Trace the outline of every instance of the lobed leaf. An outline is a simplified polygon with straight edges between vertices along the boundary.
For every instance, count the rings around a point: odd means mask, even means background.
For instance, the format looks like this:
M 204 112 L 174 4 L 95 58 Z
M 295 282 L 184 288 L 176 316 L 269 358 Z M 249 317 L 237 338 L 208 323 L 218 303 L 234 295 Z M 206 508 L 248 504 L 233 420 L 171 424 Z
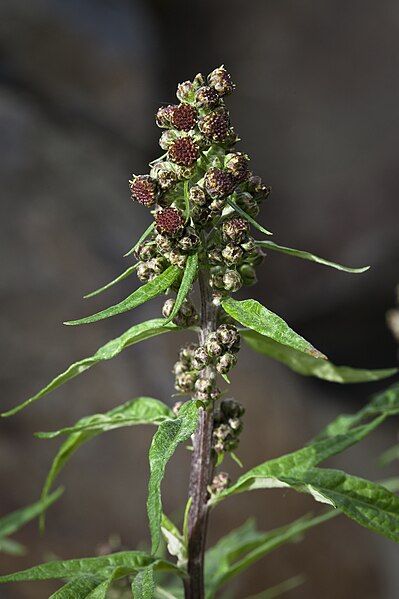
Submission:
M 135 244 L 129 251 L 124 254 L 124 258 L 134 253 L 141 243 L 151 234 L 155 227 L 155 222 L 152 222 L 140 237 L 138 241 Z
M 169 287 L 177 279 L 181 272 L 178 267 L 171 265 L 163 272 L 136 290 L 125 299 L 118 303 L 93 315 L 76 320 L 63 322 L 67 325 L 74 325 L 87 324 L 108 318 L 125 312 L 133 309 L 159 295 Z
M 256 241 L 257 246 L 297 257 L 302 259 L 311 261 L 349 273 L 359 274 L 365 272 L 370 269 L 370 266 L 356 268 L 348 267 L 326 260 L 309 252 L 281 246 L 268 240 L 263 241 Z
M 125 279 L 137 269 L 138 263 L 128 268 L 122 273 L 117 277 L 110 282 L 98 289 L 85 295 L 84 296 L 84 300 L 95 296 L 107 290 L 119 282 Z
M 398 368 L 382 369 L 362 369 L 343 366 L 337 366 L 328 360 L 321 360 L 280 343 L 270 338 L 253 331 L 242 331 L 242 336 L 251 349 L 268 356 L 284 364 L 295 372 L 304 376 L 312 376 L 335 383 L 357 383 L 374 381 L 383 379 L 392 376 L 398 372 Z
M 152 543 L 152 553 L 155 554 L 159 546 L 162 515 L 161 484 L 167 463 L 180 443 L 186 441 L 195 431 L 197 427 L 198 417 L 198 410 L 195 401 L 189 400 L 180 409 L 177 417 L 161 423 L 153 438 L 149 453 L 150 475 L 148 491 L 147 507 Z
M 261 232 L 267 235 L 273 235 L 273 233 L 267 230 L 255 220 L 229 197 L 228 196 L 227 201 L 227 202 L 230 206 L 236 212 L 246 220 L 255 228 Z
M 74 363 L 66 370 L 57 376 L 47 385 L 36 394 L 24 402 L 9 410 L 1 414 L 2 417 L 7 417 L 15 414 L 31 404 L 83 372 L 102 361 L 112 359 L 126 348 L 139 342 L 169 331 L 180 330 L 172 323 L 165 325 L 164 319 L 153 319 L 129 328 L 126 332 L 99 348 L 94 355 L 83 359 Z
M 56 478 L 77 449 L 90 440 L 103 432 L 124 426 L 130 426 L 140 424 L 159 424 L 168 418 L 172 418 L 173 414 L 169 407 L 155 399 L 147 397 L 141 397 L 124 404 L 104 414 L 98 414 L 81 419 L 72 427 L 49 433 L 39 433 L 40 438 L 51 438 L 65 433 L 70 434 L 59 449 L 53 461 L 42 490 L 42 498 L 45 500 Z M 44 517 L 41 517 L 41 528 L 44 524 Z
M 226 313 L 244 326 L 249 328 L 265 336 L 273 339 L 279 343 L 290 347 L 299 351 L 310 355 L 317 359 L 322 358 L 326 359 L 326 356 L 316 349 L 307 341 L 301 336 L 291 329 L 283 319 L 263 306 L 255 300 L 251 299 L 240 301 L 235 300 L 231 298 L 227 298 L 222 300 L 221 304 Z
M 191 289 L 197 274 L 198 266 L 198 254 L 193 254 L 188 256 L 185 268 L 182 279 L 176 298 L 172 311 L 170 315 L 166 320 L 165 324 L 166 324 L 173 320 L 178 313 L 185 299 L 189 293 Z

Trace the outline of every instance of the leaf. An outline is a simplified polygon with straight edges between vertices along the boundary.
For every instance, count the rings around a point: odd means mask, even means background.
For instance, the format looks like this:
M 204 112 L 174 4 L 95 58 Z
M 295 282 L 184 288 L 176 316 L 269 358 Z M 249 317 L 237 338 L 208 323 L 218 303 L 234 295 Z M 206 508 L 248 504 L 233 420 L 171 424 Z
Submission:
M 365 272 L 370 269 L 370 266 L 355 268 L 347 267 L 324 259 L 306 251 L 298 250 L 282 246 L 267 240 L 263 241 L 256 241 L 257 246 L 297 257 L 302 259 L 311 261 L 349 273 L 359 274 Z
M 326 356 L 313 347 L 310 343 L 292 330 L 284 320 L 263 306 L 255 300 L 251 299 L 240 301 L 235 300 L 231 298 L 225 298 L 221 303 L 224 311 L 244 326 L 254 330 L 262 335 L 269 337 L 282 344 L 288 346 L 317 358 L 322 358 L 326 359 Z
M 26 554 L 26 548 L 21 544 L 11 539 L 7 538 L 0 538 L 0 553 L 16 556 L 21 556 Z
M 188 179 L 184 181 L 183 188 L 183 194 L 185 206 L 184 215 L 186 223 L 187 222 L 189 218 L 190 214 L 190 210 L 189 191 L 189 181 Z
M 43 439 L 50 439 L 65 434 L 72 434 L 78 432 L 94 432 L 98 434 L 121 427 L 142 424 L 159 424 L 169 418 L 174 418 L 173 411 L 165 404 L 158 400 L 148 397 L 141 397 L 130 401 L 106 413 L 101 413 L 85 417 L 81 419 L 74 425 L 70 427 L 66 427 L 56 431 L 35 433 L 35 436 Z
M 240 207 L 230 198 L 228 196 L 227 201 L 227 203 L 241 216 L 251 224 L 255 228 L 261 232 L 267 235 L 273 235 L 273 233 L 267 230 L 256 221 Z
M 60 447 L 53 461 L 42 491 L 42 499 L 46 498 L 56 478 L 77 449 L 90 440 L 103 432 L 124 426 L 130 426 L 140 424 L 159 424 L 167 418 L 173 417 L 173 413 L 166 405 L 159 401 L 148 397 L 140 397 L 115 408 L 104 414 L 98 414 L 81 419 L 72 427 L 49 433 L 39 433 L 40 438 L 51 438 L 60 434 L 69 433 L 68 437 Z M 41 517 L 41 528 L 44 528 L 44 517 Z
M 70 581 L 49 597 L 49 599 L 87 599 L 92 591 L 101 583 L 99 577 L 89 576 L 81 576 Z
M 98 289 L 83 296 L 85 300 L 86 299 L 93 297 L 107 290 L 114 285 L 121 281 L 125 279 L 137 269 L 138 263 L 136 264 L 128 268 L 122 273 L 117 277 L 110 282 Z
M 321 515 L 313 518 L 306 516 L 280 528 L 264 533 L 260 533 L 255 529 L 253 521 L 249 521 L 220 540 L 214 547 L 207 551 L 205 559 L 206 579 L 208 583 L 206 597 L 211 599 L 220 587 L 252 565 L 267 554 L 288 542 L 294 542 L 301 538 L 302 534 L 308 530 L 338 515 L 333 509 Z
M 0 539 L 3 540 L 3 538 L 14 533 L 27 523 L 35 518 L 42 513 L 62 495 L 64 489 L 60 488 L 49 496 L 31 505 L 15 511 L 0 519 Z
M 284 581 L 254 596 L 249 597 L 246 599 L 274 599 L 281 596 L 283 594 L 300 586 L 304 583 L 306 579 L 302 575 L 298 575 Z
M 173 320 L 178 313 L 184 301 L 191 289 L 194 281 L 196 277 L 198 268 L 198 254 L 193 254 L 188 256 L 182 280 L 176 298 L 172 311 L 169 317 L 166 319 L 165 324 L 166 324 Z
M 190 400 L 181 407 L 177 418 L 168 420 L 164 422 L 160 425 L 153 438 L 149 452 L 150 476 L 148 492 L 147 509 L 151 534 L 152 544 L 152 553 L 155 554 L 158 548 L 160 540 L 160 532 L 162 515 L 161 484 L 167 463 L 173 454 L 179 444 L 187 440 L 195 431 L 197 427 L 198 417 L 198 409 L 194 401 Z
M 154 597 L 155 587 L 154 575 L 153 568 L 152 564 L 137 574 L 132 584 L 132 590 L 134 599 L 151 599 Z
M 119 574 L 129 575 L 141 570 L 153 563 L 156 569 L 161 571 L 172 572 L 180 576 L 184 574 L 181 570 L 169 562 L 155 558 L 144 552 L 136 551 L 125 551 L 98 557 L 83 558 L 60 561 L 47 562 L 31 568 L 3 576 L 0 576 L 0 583 L 71 578 L 79 576 L 99 576 L 103 578 L 110 577 L 117 567 Z
M 378 461 L 381 466 L 385 466 L 389 464 L 398 459 L 399 459 L 399 444 L 396 444 L 384 452 L 380 457 Z
M 298 472 L 307 470 L 313 467 L 332 456 L 343 451 L 352 445 L 360 441 L 384 421 L 386 415 L 380 415 L 371 422 L 353 429 L 344 434 L 341 434 L 314 442 L 299 450 L 265 462 L 253 468 L 243 475 L 230 487 L 211 498 L 210 503 L 217 504 L 227 496 L 246 491 L 260 488 L 283 487 L 287 485 L 282 482 L 282 478 L 294 471 Z
M 361 369 L 344 366 L 337 366 L 327 360 L 321 360 L 298 351 L 253 331 L 242 331 L 242 336 L 251 349 L 268 356 L 284 364 L 295 372 L 304 376 L 312 376 L 335 383 L 357 383 L 374 381 L 383 379 L 392 376 L 398 372 L 398 368 L 382 369 Z
M 125 312 L 131 310 L 157 296 L 168 288 L 177 278 L 181 271 L 177 266 L 169 266 L 166 270 L 136 290 L 125 299 L 118 303 L 93 315 L 76 320 L 63 322 L 66 325 L 76 325 L 87 324 L 115 316 Z
M 99 348 L 95 354 L 72 364 L 67 370 L 57 376 L 47 385 L 35 395 L 24 402 L 6 412 L 1 414 L 2 417 L 7 417 L 17 413 L 29 405 L 83 372 L 102 361 L 112 359 L 124 349 L 139 342 L 169 331 L 179 330 L 180 329 L 171 323 L 165 327 L 164 319 L 153 319 L 129 328 L 126 332 Z
M 155 227 L 155 222 L 152 222 L 149 226 L 144 232 L 136 243 L 128 252 L 124 254 L 124 258 L 134 253 L 141 243 L 151 234 Z

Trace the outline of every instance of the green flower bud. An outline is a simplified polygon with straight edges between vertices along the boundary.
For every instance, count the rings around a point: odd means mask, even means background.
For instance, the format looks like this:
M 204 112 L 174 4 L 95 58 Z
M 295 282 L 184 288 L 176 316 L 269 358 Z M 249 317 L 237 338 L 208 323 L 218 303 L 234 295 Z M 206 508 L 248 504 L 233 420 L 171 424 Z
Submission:
M 249 192 L 241 192 L 237 194 L 235 198 L 238 205 L 248 214 L 253 217 L 257 216 L 259 212 L 259 207 L 257 202 Z
M 217 289 L 220 290 L 224 289 L 223 276 L 224 273 L 218 273 L 214 274 L 211 274 L 209 281 L 210 285 L 213 289 Z
M 164 150 L 168 150 L 171 145 L 179 138 L 179 136 L 177 132 L 172 130 L 165 130 L 162 134 L 160 138 L 159 143 L 160 147 Z
M 243 255 L 243 251 L 240 246 L 231 243 L 224 247 L 222 251 L 222 255 L 224 262 L 228 265 L 234 265 L 239 263 L 242 259 Z
M 223 261 L 222 253 L 221 253 L 220 249 L 216 248 L 212 248 L 208 253 L 208 260 L 211 265 L 217 264 L 221 264 Z
M 252 266 L 256 266 L 262 263 L 264 259 L 265 255 L 263 251 L 259 248 L 255 247 L 252 251 L 247 253 L 244 260 Z
M 239 418 L 243 416 L 245 412 L 245 410 L 241 403 L 233 399 L 223 399 L 220 405 L 220 410 L 224 417 L 228 419 L 231 418 Z
M 150 171 L 151 177 L 157 181 L 161 189 L 164 191 L 170 190 L 178 181 L 178 174 L 176 169 L 176 165 L 171 162 L 165 161 L 161 161 L 154 164 Z
M 178 85 L 176 95 L 180 102 L 190 103 L 194 102 L 196 92 L 200 87 L 204 85 L 204 77 L 200 73 L 195 76 L 193 82 L 186 81 Z
M 176 106 L 172 105 L 167 105 L 169 106 L 163 106 L 158 109 L 156 116 L 156 123 L 159 127 L 163 128 L 167 128 L 171 126 L 171 120 L 173 112 Z
M 239 290 L 242 286 L 243 282 L 241 276 L 237 271 L 233 270 L 227 270 L 223 277 L 223 286 L 226 291 L 235 292 Z
M 221 374 L 226 374 L 235 366 L 237 362 L 237 358 L 235 354 L 229 353 L 228 352 L 221 355 L 218 359 L 216 363 L 216 370 Z
M 256 283 L 257 281 L 256 273 L 255 269 L 252 265 L 248 264 L 244 264 L 240 267 L 239 271 L 243 281 L 244 286 L 245 285 L 252 285 Z

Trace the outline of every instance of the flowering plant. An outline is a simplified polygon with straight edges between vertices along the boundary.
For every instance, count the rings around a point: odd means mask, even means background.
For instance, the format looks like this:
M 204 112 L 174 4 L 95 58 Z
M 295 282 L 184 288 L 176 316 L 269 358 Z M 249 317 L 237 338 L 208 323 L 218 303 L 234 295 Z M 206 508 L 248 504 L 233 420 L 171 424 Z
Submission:
M 359 524 L 399 542 L 399 499 L 388 487 L 336 470 L 318 467 L 321 462 L 363 439 L 390 415 L 399 413 L 399 385 L 379 394 L 357 414 L 338 417 L 303 448 L 276 459 L 264 461 L 232 482 L 222 467 L 226 453 L 239 461 L 236 453 L 243 427 L 244 406 L 221 390 L 231 369 L 236 366 L 241 339 L 252 349 L 282 363 L 299 374 L 339 383 L 355 383 L 379 380 L 394 375 L 396 369 L 370 370 L 337 366 L 273 312 L 254 299 L 238 300 L 231 296 L 242 287 L 256 283 L 256 267 L 263 261 L 266 251 L 279 252 L 348 272 L 361 273 L 368 269 L 344 267 L 307 252 L 281 246 L 267 239 L 272 234 L 255 220 L 272 189 L 250 170 L 249 156 L 236 149 L 237 138 L 224 100 L 235 88 L 230 75 L 222 65 L 205 78 L 201 74 L 177 87 L 178 104 L 160 107 L 155 118 L 158 126 L 163 129 L 159 144 L 165 153 L 150 164 L 149 175 L 134 175 L 129 183 L 132 199 L 150 210 L 154 220 L 127 255 L 134 255 L 136 262 L 111 282 L 85 297 L 97 295 L 135 272 L 142 285 L 122 301 L 95 314 L 64 324 L 77 325 L 92 323 L 130 310 L 163 293 L 168 294 L 160 317 L 135 325 L 90 356 L 73 364 L 32 397 L 2 415 L 11 416 L 101 361 L 109 360 L 131 345 L 161 334 L 190 329 L 199 339 L 182 347 L 173 369 L 178 400 L 173 406 L 143 395 L 106 413 L 92 415 L 58 431 L 37 434 L 43 439 L 67 435 L 54 459 L 43 489 L 42 498 L 31 517 L 43 512 L 58 495 L 49 495 L 56 478 L 76 449 L 98 434 L 120 427 L 150 424 L 157 426 L 149 452 L 150 474 L 147 505 L 151 538 L 151 551 L 125 550 L 96 557 L 45 563 L 27 570 L 0 577 L 0 582 L 52 579 L 66 579 L 65 585 L 51 597 L 92 598 L 106 597 L 111 588 L 138 598 L 160 597 L 213 598 L 220 588 L 268 552 L 336 514 L 344 514 Z M 260 533 L 249 521 L 206 551 L 206 534 L 209 515 L 213 508 L 234 494 L 276 487 L 289 488 L 309 495 L 328 508 L 316 517 L 307 516 L 272 532 Z M 168 461 L 179 444 L 192 440 L 191 474 L 182 530 L 162 511 L 161 484 Z M 159 551 L 162 537 L 172 558 L 168 559 Z M 292 581 L 281 587 L 282 591 L 297 583 Z M 198 281 L 198 302 L 194 293 Z M 125 578 L 130 587 L 120 585 Z

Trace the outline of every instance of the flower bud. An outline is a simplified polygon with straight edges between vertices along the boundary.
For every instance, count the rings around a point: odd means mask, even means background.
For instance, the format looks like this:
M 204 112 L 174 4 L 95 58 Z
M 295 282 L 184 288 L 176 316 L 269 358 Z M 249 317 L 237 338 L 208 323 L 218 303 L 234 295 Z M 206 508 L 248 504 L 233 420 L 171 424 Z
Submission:
M 227 241 L 232 241 L 236 243 L 240 243 L 244 242 L 248 234 L 249 228 L 248 222 L 241 218 L 237 218 L 233 217 L 223 222 L 222 229 L 223 238 Z
M 216 248 L 212 248 L 208 253 L 208 260 L 211 265 L 217 264 L 221 264 L 223 261 L 222 253 L 221 253 L 220 249 Z
M 176 94 L 178 99 L 182 102 L 192 103 L 195 97 L 195 93 L 200 86 L 204 85 L 204 77 L 200 73 L 195 76 L 193 82 L 186 81 L 178 85 Z
M 220 290 L 224 289 L 223 277 L 223 273 L 214 273 L 216 274 L 211 274 L 210 281 L 209 279 L 210 286 L 214 289 Z
M 247 253 L 245 257 L 245 261 L 252 266 L 256 266 L 262 263 L 264 259 L 265 255 L 261 248 L 255 247 L 252 251 Z
M 201 86 L 197 91 L 195 95 L 195 101 L 196 105 L 200 108 L 213 108 L 218 104 L 219 100 L 219 95 L 215 89 L 215 88 L 208 86 Z
M 157 181 L 161 189 L 166 191 L 170 189 L 177 183 L 178 179 L 178 175 L 176 170 L 176 166 L 172 163 L 167 161 L 161 161 L 156 163 L 155 163 L 150 172 L 152 177 Z
M 193 326 L 197 320 L 197 316 L 196 311 L 194 306 L 190 300 L 185 300 L 182 305 L 178 312 L 172 321 L 175 324 L 180 327 L 188 327 Z M 162 310 L 162 314 L 165 318 L 169 318 L 174 308 L 175 304 L 175 299 L 170 298 L 165 301 Z
M 194 390 L 195 382 L 196 384 L 197 374 L 189 371 L 178 375 L 175 382 L 175 388 L 180 391 L 184 393 L 190 392 Z
M 227 472 L 221 472 L 216 475 L 213 478 L 212 482 L 210 486 L 210 492 L 213 494 L 217 494 L 221 492 L 227 488 L 230 484 L 230 478 Z
M 166 263 L 164 258 L 162 257 L 155 257 L 148 261 L 147 264 L 148 268 L 152 271 L 152 275 L 156 275 L 160 274 L 164 271 L 166 267 Z
M 189 369 L 187 363 L 186 363 L 182 361 L 178 361 L 174 364 L 172 372 L 177 376 L 185 372 Z
M 229 195 L 233 190 L 235 185 L 234 180 L 232 176 L 229 172 L 215 167 L 210 167 L 212 168 L 208 169 L 205 175 L 204 180 L 205 189 L 213 199 L 218 198 L 223 198 Z
M 243 251 L 240 246 L 230 243 L 224 247 L 222 251 L 222 255 L 223 259 L 227 265 L 231 265 L 238 264 L 242 259 L 243 255 Z
M 236 201 L 239 206 L 248 214 L 253 217 L 257 216 L 259 212 L 259 208 L 258 204 L 252 195 L 248 192 L 241 192 L 236 195 Z
M 192 187 L 191 187 L 189 191 L 189 198 L 192 203 L 198 206 L 203 206 L 207 204 L 208 200 L 207 196 L 205 192 L 200 186 L 196 185 Z
M 270 195 L 272 188 L 263 184 L 262 180 L 259 176 L 253 175 L 248 179 L 247 188 L 249 192 L 255 195 L 255 199 L 259 202 L 265 199 Z
M 224 208 L 226 203 L 224 198 L 213 199 L 209 206 L 209 209 L 214 213 L 220 213 Z
M 156 123 L 159 127 L 163 128 L 167 128 L 171 126 L 171 120 L 173 112 L 176 106 L 172 105 L 167 105 L 169 106 L 163 106 L 159 108 L 156 114 Z
M 228 324 L 222 324 L 217 328 L 216 335 L 218 340 L 226 349 L 230 349 L 239 342 L 240 338 L 238 331 L 236 326 Z
M 144 262 L 149 260 L 155 257 L 157 253 L 157 247 L 155 242 L 149 242 L 139 245 L 135 252 L 135 255 L 137 259 Z
M 168 152 L 168 156 L 171 161 L 179 165 L 188 167 L 193 165 L 199 157 L 199 150 L 198 146 L 191 137 L 187 136 L 183 136 L 176 139 L 169 147 Z
M 232 81 L 230 74 L 226 70 L 223 65 L 221 67 L 217 68 L 211 72 L 208 76 L 208 84 L 215 88 L 219 95 L 222 96 L 229 94 L 234 90 L 235 86 Z
M 252 285 L 256 283 L 257 281 L 256 273 L 255 269 L 252 265 L 248 264 L 244 264 L 240 267 L 239 271 L 243 281 L 244 286 L 245 285 Z
M 195 383 L 195 391 L 198 393 L 205 394 L 209 394 L 212 390 L 214 386 L 214 381 L 215 383 L 214 377 L 209 377 L 205 376 L 197 379 Z
M 218 143 L 225 141 L 229 135 L 230 131 L 230 121 L 228 112 L 225 108 L 221 107 L 205 115 L 199 120 L 198 125 L 201 132 L 212 142 Z
M 194 353 L 198 347 L 198 345 L 194 343 L 190 343 L 181 348 L 179 354 L 179 360 L 188 365 L 191 366 L 191 362 L 193 358 Z
M 225 160 L 225 168 L 233 175 L 234 179 L 238 182 L 242 182 L 246 180 L 250 177 L 249 162 L 249 158 L 246 154 L 239 152 L 232 152 L 234 153 L 227 154 Z
M 200 243 L 199 237 L 194 230 L 188 229 L 182 238 L 179 240 L 178 245 L 184 252 L 190 252 L 198 247 Z
M 156 182 L 150 176 L 146 175 L 140 175 L 138 176 L 133 176 L 132 180 L 129 182 L 132 199 L 143 205 L 147 207 L 153 206 L 156 202 L 159 193 Z
M 225 418 L 229 419 L 230 418 L 238 418 L 242 417 L 245 412 L 245 410 L 241 403 L 240 403 L 234 399 L 223 399 L 220 405 L 220 409 Z
M 226 374 L 235 366 L 237 362 L 237 358 L 235 354 L 230 353 L 226 352 L 219 357 L 216 363 L 216 370 L 221 374 Z
M 171 237 L 175 237 L 179 235 L 184 228 L 184 219 L 181 211 L 175 208 L 169 207 L 159 210 L 155 215 L 156 228 L 158 232 L 166 236 Z
M 220 342 L 216 333 L 210 333 L 207 337 L 205 344 L 205 348 L 209 356 L 212 358 L 220 356 L 223 352 L 224 349 Z
M 207 352 L 205 347 L 203 346 L 199 346 L 197 350 L 194 353 L 192 361 L 193 367 L 197 370 L 201 370 L 207 366 L 211 361 L 211 359 Z
M 243 282 L 241 276 L 237 271 L 233 270 L 227 270 L 223 277 L 223 286 L 226 291 L 235 292 L 239 290 L 242 286 Z
M 191 130 L 195 127 L 197 120 L 197 113 L 196 109 L 192 106 L 188 104 L 181 104 L 175 107 L 172 113 L 171 122 L 174 128 L 178 130 L 187 132 Z
M 165 235 L 159 234 L 157 234 L 155 238 L 155 243 L 156 241 L 157 248 L 160 253 L 164 254 L 172 250 L 173 248 L 173 242 L 174 240 L 169 237 Z
M 186 263 L 187 257 L 186 255 L 181 253 L 178 249 L 172 249 L 167 255 L 168 261 L 169 259 L 170 264 L 177 266 L 180 268 L 184 268 L 184 267 Z
M 152 274 L 152 271 L 148 266 L 147 262 L 143 262 L 138 265 L 138 266 L 136 270 L 136 273 L 139 280 L 145 282 L 149 280 Z

